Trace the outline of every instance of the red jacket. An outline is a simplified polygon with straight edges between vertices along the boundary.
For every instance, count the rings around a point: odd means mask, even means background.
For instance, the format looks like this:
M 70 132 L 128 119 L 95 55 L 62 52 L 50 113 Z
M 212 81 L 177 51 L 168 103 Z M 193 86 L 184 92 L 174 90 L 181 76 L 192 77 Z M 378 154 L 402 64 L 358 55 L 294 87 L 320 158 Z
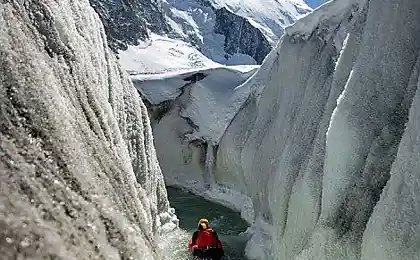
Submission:
M 219 248 L 223 248 L 221 242 L 218 238 L 216 231 L 215 231 L 210 228 L 207 229 L 203 230 L 195 231 L 189 243 L 189 247 L 190 249 L 196 246 L 199 248 L 204 248 L 208 246 L 215 246 Z

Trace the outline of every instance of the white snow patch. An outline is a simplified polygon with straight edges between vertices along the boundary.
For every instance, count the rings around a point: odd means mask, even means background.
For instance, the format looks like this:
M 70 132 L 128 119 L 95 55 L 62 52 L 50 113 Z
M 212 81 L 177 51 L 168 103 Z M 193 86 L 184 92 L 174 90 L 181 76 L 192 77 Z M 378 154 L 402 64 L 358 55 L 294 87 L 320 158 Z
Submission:
M 119 52 L 120 62 L 125 69 L 131 74 L 157 74 L 167 72 L 203 68 L 217 67 L 221 65 L 209 59 L 188 43 L 178 40 L 172 39 L 154 34 L 151 35 L 151 40 L 147 42 L 142 42 L 137 46 L 129 46 L 127 50 Z

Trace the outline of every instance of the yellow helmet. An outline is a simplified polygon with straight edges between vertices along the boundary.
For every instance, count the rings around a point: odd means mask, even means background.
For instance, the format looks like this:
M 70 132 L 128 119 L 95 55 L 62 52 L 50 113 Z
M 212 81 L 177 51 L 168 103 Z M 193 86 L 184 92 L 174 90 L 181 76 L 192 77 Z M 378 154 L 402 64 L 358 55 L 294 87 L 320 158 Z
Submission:
M 198 229 L 207 229 L 209 225 L 209 221 L 206 219 L 203 218 L 199 220 Z

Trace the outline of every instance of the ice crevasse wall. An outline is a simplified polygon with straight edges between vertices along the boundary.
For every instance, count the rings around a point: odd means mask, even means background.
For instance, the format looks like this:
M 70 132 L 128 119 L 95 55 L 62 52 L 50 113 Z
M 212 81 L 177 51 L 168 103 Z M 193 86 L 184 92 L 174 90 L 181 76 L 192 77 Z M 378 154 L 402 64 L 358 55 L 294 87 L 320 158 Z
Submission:
M 45 259 L 49 258 L 72 259 L 162 259 L 157 242 L 159 232 L 176 227 L 176 218 L 169 206 L 162 175 L 156 158 L 147 111 L 134 87 L 108 48 L 102 24 L 87 0 L 75 1 L 11 1 L 2 1 L 0 8 L 0 225 L 0 249 L 3 259 Z
M 276 259 L 420 259 L 419 239 L 420 223 L 419 127 L 420 16 L 420 2 L 415 0 L 400 0 L 343 1 L 337 0 L 325 5 L 287 29 L 282 41 L 266 60 L 262 67 L 248 84 L 253 84 L 256 91 L 248 99 L 226 130 L 218 148 L 214 178 L 219 183 L 247 194 L 253 201 L 256 218 L 269 225 L 269 229 L 255 234 L 248 245 L 248 254 L 258 256 L 256 246 L 266 239 L 273 241 L 268 248 Z
M 233 201 L 231 206 L 241 210 L 244 216 L 253 223 L 246 251 L 250 259 L 332 259 L 420 259 L 419 238 L 420 225 L 419 126 L 420 20 L 420 2 L 416 0 L 338 0 L 329 2 L 286 29 L 286 33 L 278 45 L 268 56 L 256 74 L 241 86 L 252 91 L 219 140 L 197 139 L 198 145 L 182 136 L 195 131 L 190 127 L 176 130 L 184 148 L 175 160 L 170 150 L 156 145 L 163 169 L 182 169 L 182 174 L 190 177 L 179 180 L 171 170 L 165 171 L 165 178 L 177 185 L 185 186 L 216 197 L 216 193 L 224 190 L 243 195 L 252 202 L 251 212 L 244 200 Z M 189 146 L 191 153 L 188 160 L 181 158 Z M 176 119 L 165 116 L 162 122 Z M 195 122 L 199 130 L 200 124 Z

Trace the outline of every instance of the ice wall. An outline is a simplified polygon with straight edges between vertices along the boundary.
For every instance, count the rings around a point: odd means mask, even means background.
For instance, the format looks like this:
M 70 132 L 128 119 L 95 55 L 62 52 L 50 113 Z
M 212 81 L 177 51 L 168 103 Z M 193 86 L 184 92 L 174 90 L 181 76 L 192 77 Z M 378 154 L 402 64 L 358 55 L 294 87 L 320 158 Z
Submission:
M 248 245 L 248 253 L 257 259 L 404 259 L 418 259 L 415 234 L 420 222 L 416 215 L 415 172 L 416 152 L 409 139 L 416 136 L 406 131 L 407 138 L 401 142 L 413 97 L 418 85 L 418 60 L 420 48 L 420 2 L 414 0 L 392 1 L 344 1 L 336 0 L 325 5 L 286 29 L 287 34 L 249 83 L 258 90 L 249 97 L 224 134 L 219 145 L 214 173 L 217 183 L 242 192 L 252 198 L 256 223 L 268 223 L 272 227 L 262 229 L 264 235 L 258 234 L 258 227 L 254 227 L 255 234 Z M 272 255 L 259 256 L 254 254 L 256 244 L 262 244 Z M 410 123 L 413 130 L 418 122 Z M 410 120 L 417 120 L 413 115 Z M 399 210 L 406 213 L 397 214 Z
M 0 249 L 3 259 L 45 259 L 49 258 L 70 259 L 161 259 L 157 243 L 157 233 L 176 227 L 176 218 L 169 207 L 162 175 L 156 158 L 147 111 L 135 89 L 108 49 L 103 26 L 87 0 L 75 1 L 12 1 L 3 1 L 0 7 L 0 219 Z
M 228 125 L 250 93 L 250 85 L 244 84 L 259 66 L 220 66 L 203 69 L 192 69 L 186 72 L 174 72 L 150 75 L 132 75 L 131 78 L 135 86 L 144 98 L 151 118 L 157 155 L 167 184 L 173 186 L 180 186 L 214 201 L 219 202 L 231 208 L 242 212 L 244 218 L 252 222 L 254 218 L 250 199 L 239 191 L 230 189 L 225 186 L 218 185 L 213 174 L 218 148 L 218 144 Z
M 418 246 L 420 242 L 418 234 L 420 230 L 420 214 L 419 187 L 420 183 L 419 176 L 419 134 L 418 125 L 420 121 L 419 114 L 420 99 L 419 60 L 418 60 L 410 83 L 412 87 L 417 88 L 410 112 L 409 120 L 400 145 L 398 151 L 396 159 L 391 169 L 391 177 L 386 186 L 379 202 L 370 218 L 363 238 L 362 251 L 362 259 L 420 259 L 420 249 Z

